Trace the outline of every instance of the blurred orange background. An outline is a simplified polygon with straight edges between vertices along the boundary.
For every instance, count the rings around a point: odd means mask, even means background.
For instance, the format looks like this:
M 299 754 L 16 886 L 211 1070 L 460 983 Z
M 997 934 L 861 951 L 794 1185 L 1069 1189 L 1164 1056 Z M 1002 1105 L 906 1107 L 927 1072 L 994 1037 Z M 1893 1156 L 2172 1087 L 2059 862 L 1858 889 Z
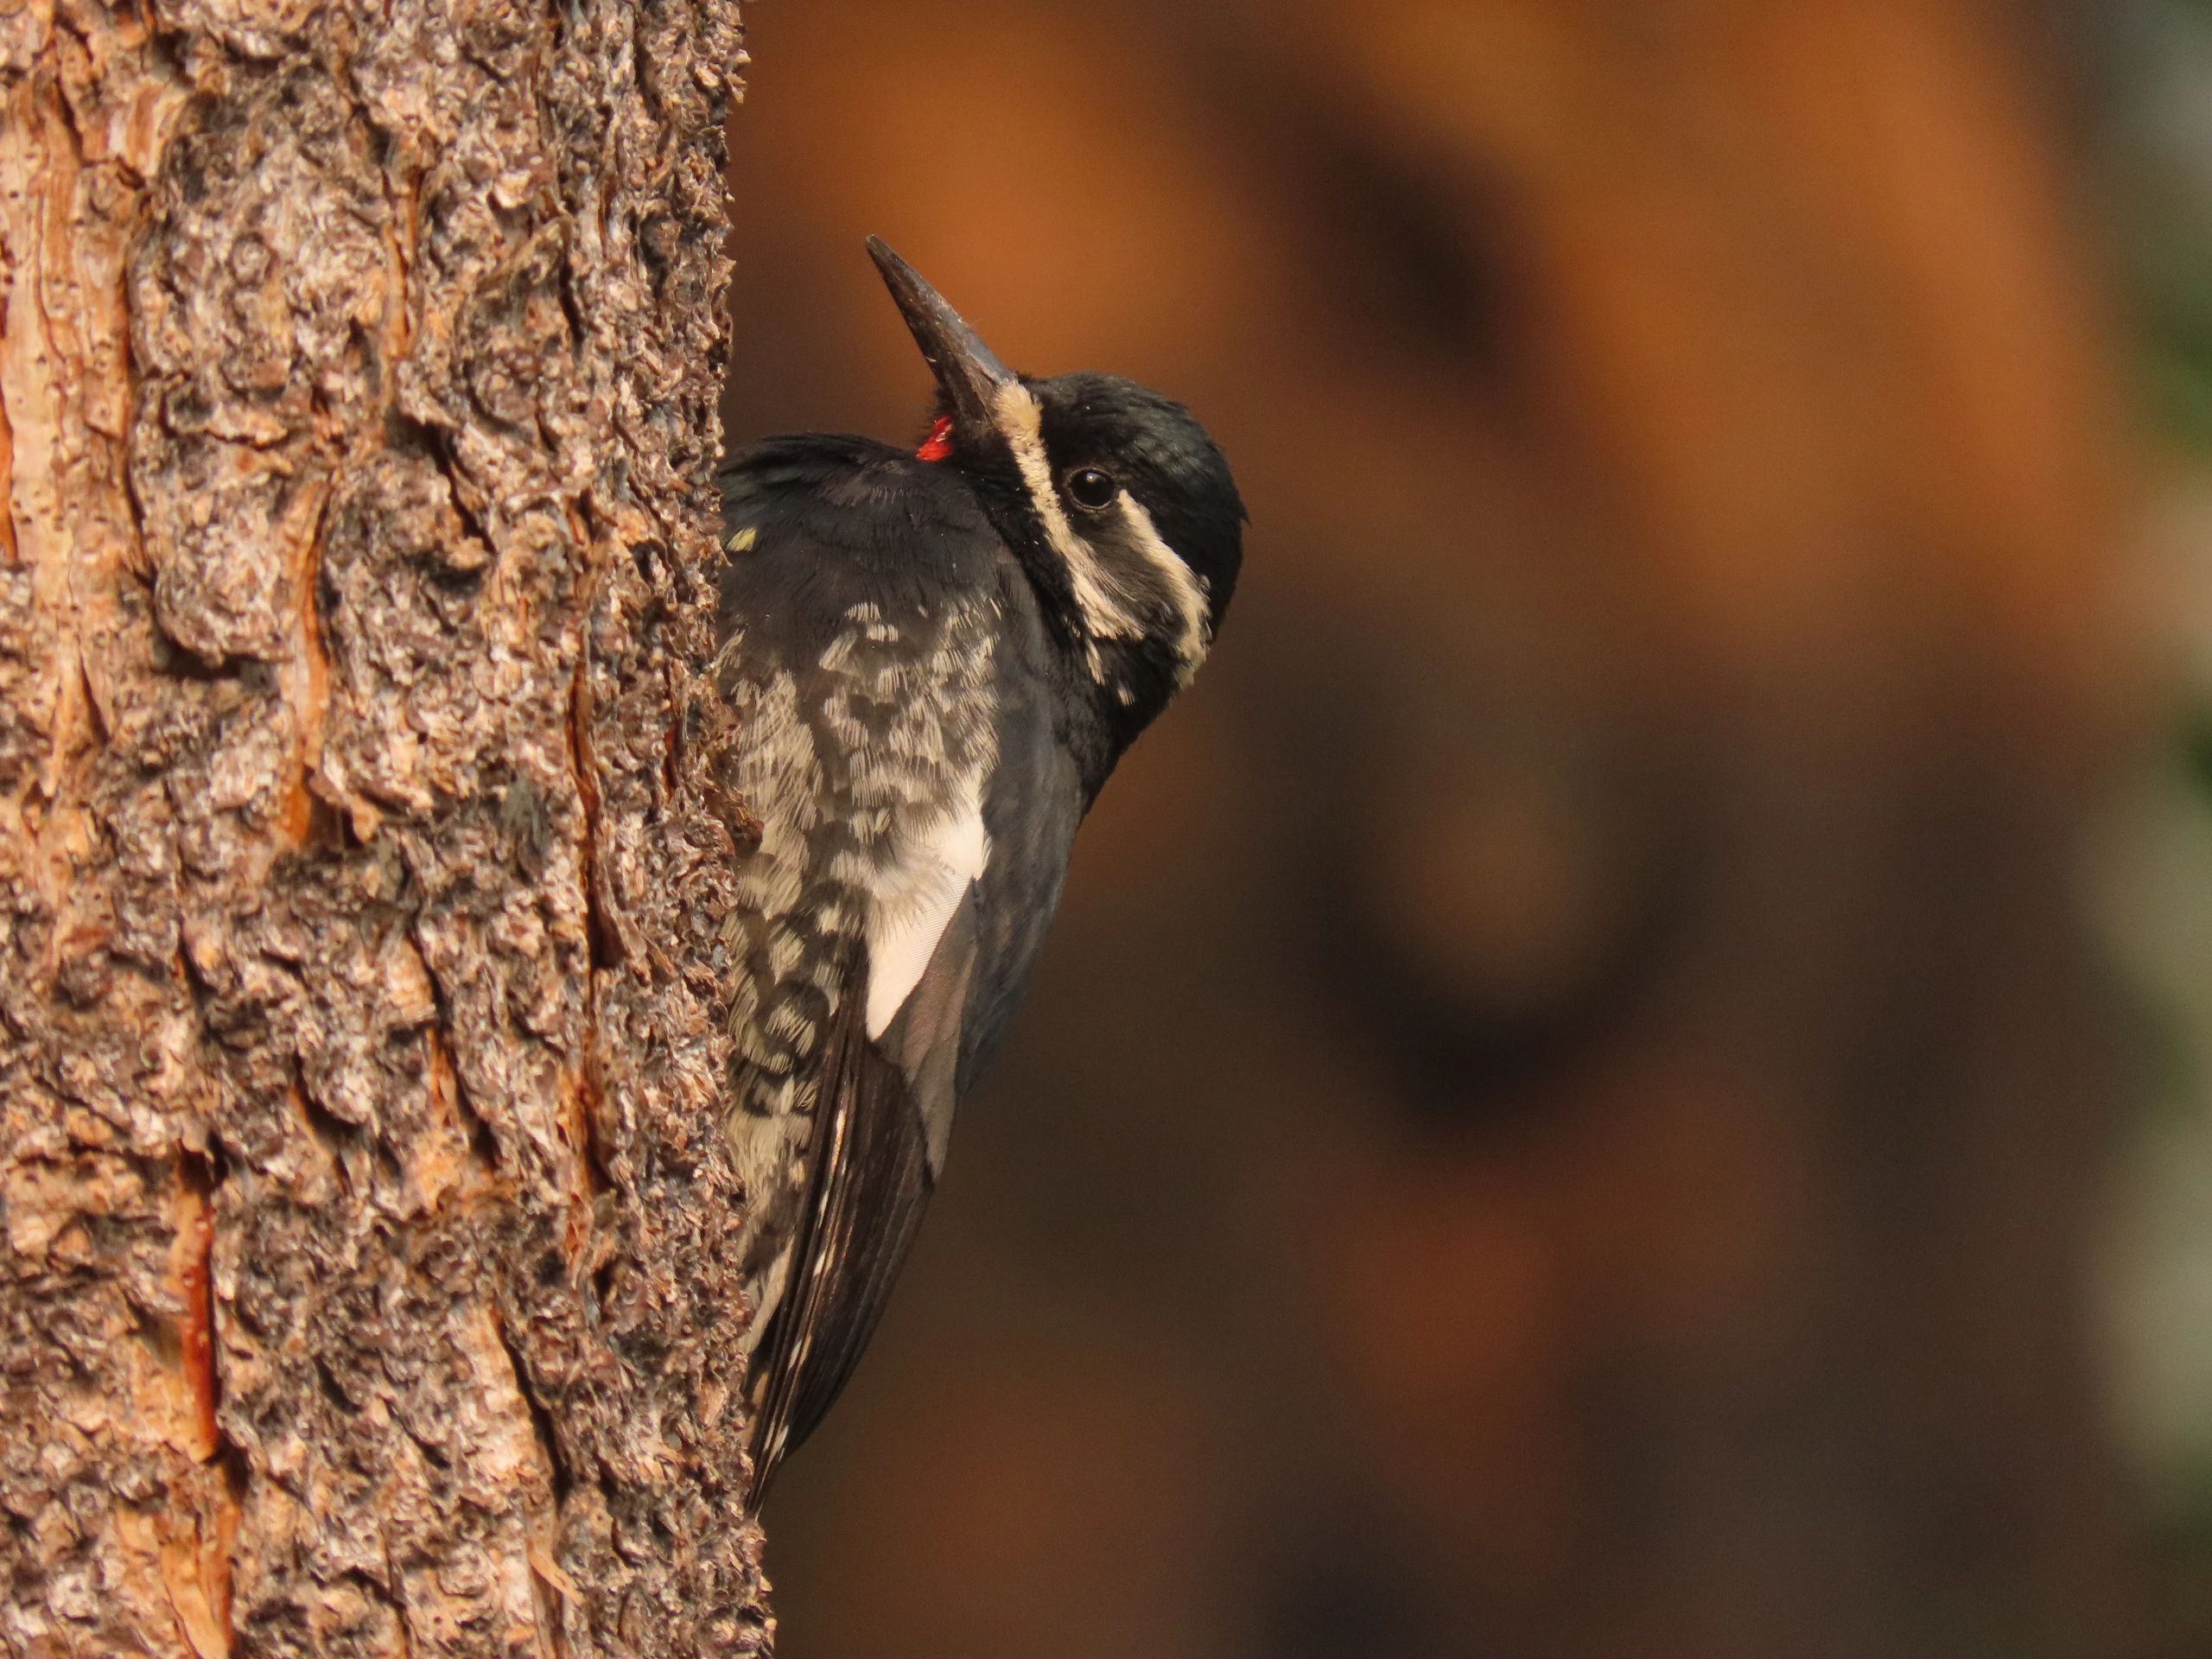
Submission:
M 1253 518 L 1235 613 L 1198 687 L 1127 760 L 1089 825 L 1039 979 L 996 1070 L 967 1106 L 948 1176 L 882 1332 L 842 1405 L 782 1479 L 766 1516 L 784 1655 L 2179 1654 L 2212 1643 L 2212 1228 L 2174 1136 L 2207 1120 L 2190 1001 L 2212 977 L 2211 792 L 2190 785 L 2190 627 L 2212 611 L 2200 450 L 2146 383 L 2190 372 L 2189 216 L 2211 196 L 2212 23 L 2184 0 L 2075 7 L 1942 0 L 1443 0 L 755 4 L 750 100 L 732 123 L 735 327 L 728 429 L 919 433 L 928 378 L 860 247 L 883 233 L 1020 367 L 1124 372 L 1190 402 L 1233 459 Z

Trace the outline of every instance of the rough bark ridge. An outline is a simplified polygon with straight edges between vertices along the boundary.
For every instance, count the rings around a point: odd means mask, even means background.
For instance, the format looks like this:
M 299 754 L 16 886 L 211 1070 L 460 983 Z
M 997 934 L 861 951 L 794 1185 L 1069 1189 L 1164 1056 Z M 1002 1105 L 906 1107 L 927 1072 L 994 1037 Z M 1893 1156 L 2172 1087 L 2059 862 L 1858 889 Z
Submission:
M 0 0 L 0 1649 L 10 1654 L 725 1654 L 766 1645 L 757 1533 L 741 1522 L 735 1200 L 717 1130 L 727 969 L 717 936 L 741 809 L 715 782 L 730 736 L 693 688 L 711 646 L 711 461 L 723 280 L 720 124 L 742 57 L 734 1 L 194 0 L 109 11 L 95 0 Z

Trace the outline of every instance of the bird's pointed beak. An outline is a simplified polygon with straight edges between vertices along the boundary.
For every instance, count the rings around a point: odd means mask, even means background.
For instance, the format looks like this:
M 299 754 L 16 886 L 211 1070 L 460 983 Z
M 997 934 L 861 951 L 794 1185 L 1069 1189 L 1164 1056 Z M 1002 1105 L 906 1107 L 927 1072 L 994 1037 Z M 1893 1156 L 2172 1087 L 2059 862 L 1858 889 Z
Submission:
M 867 247 L 944 395 L 957 435 L 978 440 L 997 428 L 999 391 L 1018 379 L 931 285 L 880 238 L 870 236 Z

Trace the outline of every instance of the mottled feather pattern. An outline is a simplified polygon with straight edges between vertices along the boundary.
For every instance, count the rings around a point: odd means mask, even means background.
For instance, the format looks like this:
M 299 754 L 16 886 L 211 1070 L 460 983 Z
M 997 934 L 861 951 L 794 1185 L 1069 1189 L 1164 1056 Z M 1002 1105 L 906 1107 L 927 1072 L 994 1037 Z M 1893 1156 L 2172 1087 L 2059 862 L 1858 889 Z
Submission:
M 815 434 L 767 439 L 737 455 L 721 480 L 728 537 L 717 686 L 744 723 L 743 758 L 734 783 L 762 823 L 757 848 L 744 858 L 728 943 L 740 964 L 728 1136 L 746 1190 L 753 1471 L 748 1504 L 835 1400 L 878 1323 L 944 1164 L 957 1102 L 988 1060 L 1029 976 L 1060 893 L 1077 826 L 1124 749 L 1198 669 L 1236 578 L 1243 512 L 1224 461 L 1186 410 L 1128 382 L 1090 374 L 1027 381 L 1007 372 L 903 261 L 871 245 L 946 398 L 919 454 L 855 436 Z
M 802 1183 L 823 1046 L 843 996 L 866 996 L 864 943 L 880 899 L 903 866 L 959 804 L 959 781 L 987 773 L 995 757 L 995 735 L 980 693 L 993 652 L 995 606 L 979 596 L 958 600 L 938 617 L 912 612 L 893 624 L 874 601 L 855 601 L 810 669 L 751 648 L 741 625 L 730 632 L 717 663 L 717 683 L 747 731 L 735 785 L 762 821 L 759 848 L 742 862 L 729 944 L 745 965 L 730 1020 L 739 1056 L 729 1132 L 753 1201 L 753 1224 L 773 1236 Z M 772 1306 L 779 1290 L 772 1250 L 758 1264 L 757 1303 Z

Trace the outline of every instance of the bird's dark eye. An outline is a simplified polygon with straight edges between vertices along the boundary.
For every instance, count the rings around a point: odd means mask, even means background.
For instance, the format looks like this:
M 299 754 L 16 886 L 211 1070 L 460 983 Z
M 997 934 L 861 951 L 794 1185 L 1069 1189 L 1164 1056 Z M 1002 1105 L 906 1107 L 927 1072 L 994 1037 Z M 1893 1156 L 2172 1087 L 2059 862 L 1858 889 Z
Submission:
M 1095 467 L 1081 467 L 1070 472 L 1065 481 L 1068 494 L 1077 505 L 1091 510 L 1103 509 L 1115 499 L 1118 493 L 1117 483 L 1109 474 Z

